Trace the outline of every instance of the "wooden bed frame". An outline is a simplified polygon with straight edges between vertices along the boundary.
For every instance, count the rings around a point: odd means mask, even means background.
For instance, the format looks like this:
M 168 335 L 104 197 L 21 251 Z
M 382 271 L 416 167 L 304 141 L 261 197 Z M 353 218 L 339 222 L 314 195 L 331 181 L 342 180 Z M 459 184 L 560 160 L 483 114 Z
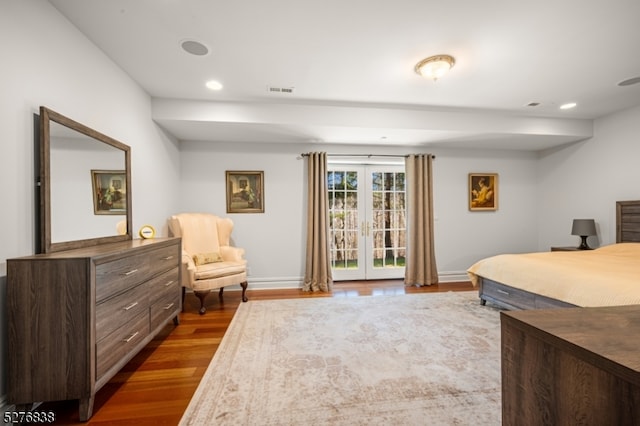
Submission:
M 482 306 L 488 301 L 508 310 L 574 307 L 576 306 L 556 299 L 550 298 L 512 287 L 506 284 L 501 283 L 482 277 L 478 277 L 479 295 Z M 640 242 L 640 200 L 636 201 L 620 201 L 616 202 L 616 242 Z

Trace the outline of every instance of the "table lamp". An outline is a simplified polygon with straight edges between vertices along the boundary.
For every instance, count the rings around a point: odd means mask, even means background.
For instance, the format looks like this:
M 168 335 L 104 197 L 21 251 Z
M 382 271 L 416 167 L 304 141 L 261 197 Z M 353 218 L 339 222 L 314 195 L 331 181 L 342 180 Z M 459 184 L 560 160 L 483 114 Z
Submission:
M 578 249 L 583 250 L 589 250 L 592 249 L 588 246 L 587 241 L 588 236 L 592 236 L 597 235 L 594 219 L 574 219 L 573 222 L 571 235 L 577 235 L 581 237 L 581 243 Z

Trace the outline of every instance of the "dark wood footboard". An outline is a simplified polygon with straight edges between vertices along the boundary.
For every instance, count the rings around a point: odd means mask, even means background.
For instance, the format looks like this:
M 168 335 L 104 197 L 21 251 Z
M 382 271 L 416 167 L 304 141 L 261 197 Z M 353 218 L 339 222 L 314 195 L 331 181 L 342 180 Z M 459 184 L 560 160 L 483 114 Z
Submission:
M 479 277 L 479 296 L 483 305 L 488 301 L 502 308 L 509 310 L 544 309 L 554 308 L 577 307 L 575 305 L 519 289 L 481 277 Z

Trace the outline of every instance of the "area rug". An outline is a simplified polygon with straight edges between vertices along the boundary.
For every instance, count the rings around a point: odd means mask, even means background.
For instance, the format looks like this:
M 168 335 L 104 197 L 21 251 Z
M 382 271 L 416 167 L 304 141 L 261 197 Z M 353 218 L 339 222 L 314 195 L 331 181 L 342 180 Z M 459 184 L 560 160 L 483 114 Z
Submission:
M 490 307 L 480 305 L 477 292 L 464 292 L 332 298 L 252 301 L 241 304 L 181 421 L 181 425 L 498 425 L 501 421 L 500 342 L 499 311 Z

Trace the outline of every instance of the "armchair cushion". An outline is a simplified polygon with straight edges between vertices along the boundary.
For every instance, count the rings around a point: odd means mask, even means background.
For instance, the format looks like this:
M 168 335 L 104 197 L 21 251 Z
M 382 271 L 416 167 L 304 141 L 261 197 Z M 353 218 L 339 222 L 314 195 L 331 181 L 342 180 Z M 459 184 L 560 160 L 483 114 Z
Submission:
M 244 273 L 246 269 L 246 264 L 243 262 L 225 262 L 224 261 L 215 263 L 198 266 L 195 272 L 195 280 L 204 280 L 214 278 L 219 278 L 221 277 Z
M 219 262 L 223 262 L 223 259 L 219 252 L 212 252 L 208 253 L 204 253 L 198 254 L 193 255 L 193 259 L 196 266 Z

